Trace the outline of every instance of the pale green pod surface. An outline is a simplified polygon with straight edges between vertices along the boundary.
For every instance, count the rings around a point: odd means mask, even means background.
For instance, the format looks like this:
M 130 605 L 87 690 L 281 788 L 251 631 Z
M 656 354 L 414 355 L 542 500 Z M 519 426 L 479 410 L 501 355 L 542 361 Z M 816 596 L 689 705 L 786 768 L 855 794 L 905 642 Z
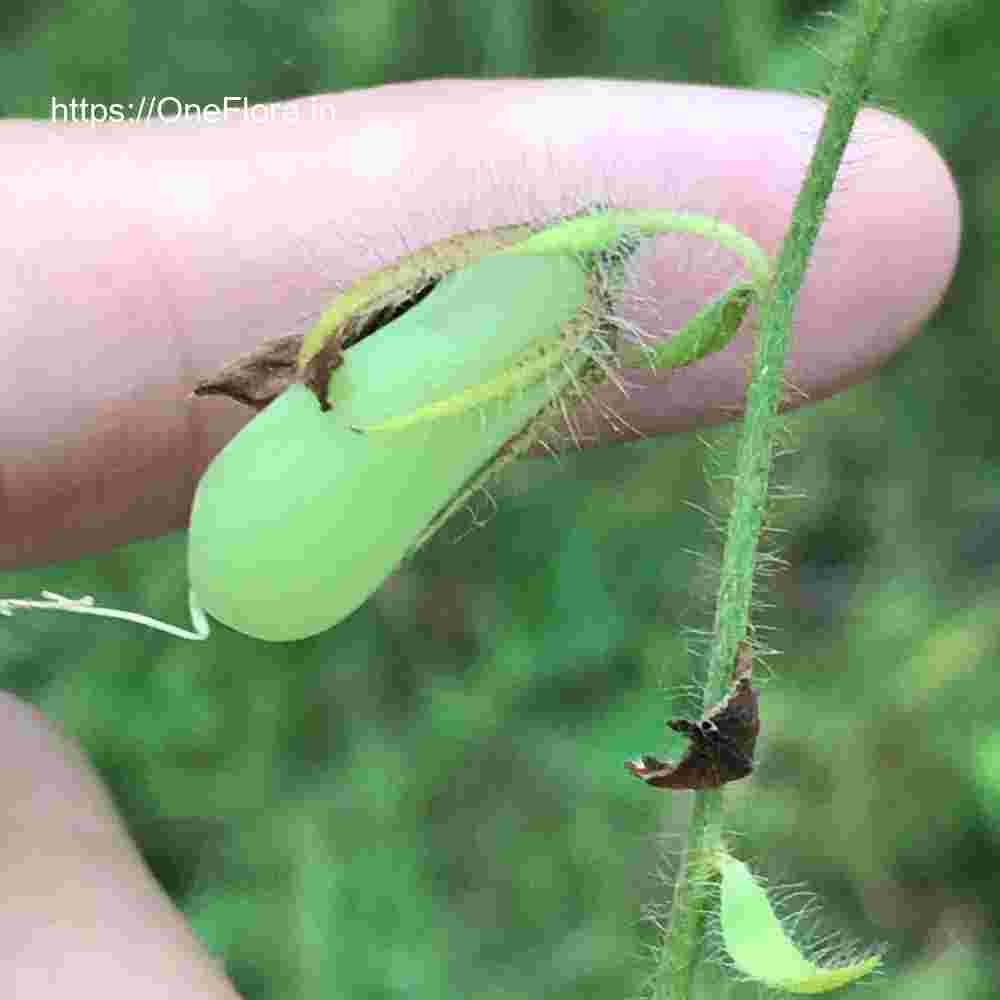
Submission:
M 522 430 L 585 361 L 581 354 L 505 395 L 391 432 L 368 434 L 356 431 L 454 395 L 508 372 L 526 351 L 551 345 L 585 304 L 589 278 L 581 261 L 571 254 L 533 257 L 492 256 L 450 276 L 410 311 L 346 351 L 344 364 L 330 375 L 331 411 L 322 413 L 314 396 L 302 386 L 292 386 L 242 430 L 213 461 L 198 486 L 191 515 L 189 546 L 189 578 L 198 602 L 212 617 L 241 632 L 268 641 L 290 641 L 325 631 L 356 609 L 400 562 L 429 523 L 508 440 Z

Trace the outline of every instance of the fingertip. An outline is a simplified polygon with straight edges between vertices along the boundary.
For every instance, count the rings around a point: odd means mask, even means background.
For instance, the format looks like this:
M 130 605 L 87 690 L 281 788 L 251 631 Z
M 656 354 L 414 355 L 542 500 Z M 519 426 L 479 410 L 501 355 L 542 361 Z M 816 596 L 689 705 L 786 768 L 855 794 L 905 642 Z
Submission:
M 787 375 L 810 402 L 823 399 L 870 376 L 917 333 L 941 301 L 954 273 L 959 250 L 961 219 L 957 188 L 945 161 L 928 139 L 902 118 L 870 108 L 859 115 L 820 234 L 801 298 Z
M 867 378 L 917 333 L 946 293 L 958 259 L 962 215 L 956 186 L 944 158 L 928 139 L 905 120 L 880 110 L 866 110 L 859 116 L 836 181 L 797 302 L 786 371 L 786 406 L 793 407 L 819 401 Z M 648 434 L 735 419 L 742 411 L 752 339 L 745 331 L 722 352 L 664 378 L 639 372 L 633 380 L 638 389 L 626 400 L 605 399 L 634 427 Z M 821 122 L 822 105 L 785 95 L 789 108 L 773 118 L 770 139 L 767 125 L 759 124 L 758 149 L 762 151 L 772 142 L 778 157 L 768 165 L 772 177 L 786 180 L 770 189 L 763 182 L 758 191 L 758 204 L 767 204 L 767 224 L 750 229 L 776 252 L 778 243 L 769 229 L 784 216 L 787 221 Z M 791 136 L 780 137 L 774 131 L 782 121 L 798 123 Z M 747 221 L 760 210 L 745 202 Z M 797 173 L 799 179 L 790 188 L 786 182 Z M 814 123 L 807 125 L 811 105 Z

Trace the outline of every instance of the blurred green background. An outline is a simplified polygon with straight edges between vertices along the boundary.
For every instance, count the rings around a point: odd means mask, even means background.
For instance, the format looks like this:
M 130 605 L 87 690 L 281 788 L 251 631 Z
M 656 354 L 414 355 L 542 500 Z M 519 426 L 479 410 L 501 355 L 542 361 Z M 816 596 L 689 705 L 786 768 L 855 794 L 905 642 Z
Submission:
M 691 550 L 711 554 L 718 542 L 692 504 L 713 505 L 702 436 L 691 434 L 520 463 L 496 490 L 498 510 L 475 532 L 453 525 L 336 631 L 313 640 L 276 647 L 220 630 L 210 644 L 190 645 L 130 627 L 69 616 L 23 614 L 0 629 L 0 683 L 35 702 L 80 740 L 112 789 L 152 868 L 248 998 L 628 997 L 641 989 L 653 929 L 639 919 L 643 906 L 670 898 L 658 879 L 685 828 L 690 795 L 654 795 L 622 771 L 625 756 L 666 746 L 662 724 L 694 669 L 687 630 L 705 627 L 711 604 Z M 993 996 L 1000 973 L 1000 675 L 1000 372 L 996 322 L 1000 244 L 999 5 L 931 1 L 903 4 L 876 83 L 878 98 L 928 134 L 953 167 L 964 199 L 964 244 L 959 274 L 935 319 L 872 381 L 789 419 L 794 453 L 780 464 L 779 481 L 805 498 L 781 507 L 790 570 L 775 580 L 758 622 L 773 627 L 758 772 L 728 796 L 740 854 L 777 883 L 804 882 L 824 901 L 816 932 L 833 929 L 888 947 L 890 975 L 867 987 L 871 999 Z M 0 56 L 0 111 L 47 118 L 51 94 L 109 102 L 149 92 L 205 103 L 235 93 L 257 101 L 442 74 L 598 75 L 818 90 L 838 26 L 807 0 L 662 3 L 400 0 L 337 3 L 56 1 L 5 5 Z M 0 577 L 0 594 L 26 596 L 44 587 L 185 619 L 184 537 L 134 545 L 101 558 Z M 733 433 L 725 427 L 707 436 L 724 457 Z M 745 984 L 729 996 L 756 996 Z

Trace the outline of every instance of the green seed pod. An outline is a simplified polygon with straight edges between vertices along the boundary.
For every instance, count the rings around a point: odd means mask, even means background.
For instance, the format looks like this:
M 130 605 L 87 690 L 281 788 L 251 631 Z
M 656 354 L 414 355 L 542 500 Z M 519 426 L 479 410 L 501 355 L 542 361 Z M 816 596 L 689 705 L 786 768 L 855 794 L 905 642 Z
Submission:
M 329 380 L 330 411 L 324 412 L 304 385 L 291 386 L 242 430 L 213 461 L 199 484 L 191 511 L 188 572 L 200 607 L 224 624 L 262 640 L 289 641 L 325 631 L 356 609 L 400 562 L 437 517 L 510 439 L 518 435 L 587 363 L 587 351 L 576 350 L 594 323 L 593 279 L 580 256 L 562 254 L 546 256 L 491 255 L 443 279 L 433 292 L 394 321 L 347 349 Z M 383 433 L 363 433 L 363 428 L 392 427 L 394 419 L 427 409 L 428 418 L 405 420 Z M 434 409 L 434 403 L 456 397 L 462 405 Z

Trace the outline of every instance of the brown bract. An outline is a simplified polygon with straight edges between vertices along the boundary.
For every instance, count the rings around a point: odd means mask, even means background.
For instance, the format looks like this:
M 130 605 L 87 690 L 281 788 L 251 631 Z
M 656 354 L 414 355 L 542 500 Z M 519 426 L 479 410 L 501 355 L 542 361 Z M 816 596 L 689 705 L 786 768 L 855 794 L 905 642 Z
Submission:
M 344 363 L 344 351 L 395 320 L 428 296 L 445 275 L 529 236 L 532 230 L 527 224 L 518 224 L 453 236 L 429 245 L 388 266 L 368 274 L 341 293 L 308 334 L 293 334 L 270 340 L 224 366 L 217 374 L 196 384 L 192 395 L 225 395 L 260 412 L 291 384 L 303 384 L 312 392 L 324 412 L 334 405 L 329 398 L 329 375 Z
M 290 385 L 298 380 L 296 363 L 302 340 L 302 334 L 285 336 L 269 341 L 226 365 L 215 375 L 198 383 L 193 390 L 193 395 L 224 395 L 258 411 L 262 410 Z
M 753 771 L 755 745 L 759 730 L 758 693 L 752 686 L 752 657 L 749 642 L 740 643 L 732 676 L 732 686 L 726 696 L 698 720 L 672 719 L 666 724 L 673 730 L 684 733 L 691 742 L 678 764 L 647 755 L 625 763 L 626 769 L 649 785 L 660 788 L 697 790 L 717 787 L 748 775 Z
M 427 295 L 437 283 L 433 279 L 416 288 L 406 288 L 389 302 L 375 304 L 360 315 L 348 317 L 299 370 L 299 363 L 304 335 L 294 334 L 268 341 L 223 367 L 216 375 L 199 383 L 193 391 L 193 395 L 225 395 L 258 411 L 264 408 L 292 384 L 304 384 L 315 396 L 322 411 L 328 411 L 333 407 L 328 395 L 330 374 L 344 363 L 344 350 L 392 321 Z

